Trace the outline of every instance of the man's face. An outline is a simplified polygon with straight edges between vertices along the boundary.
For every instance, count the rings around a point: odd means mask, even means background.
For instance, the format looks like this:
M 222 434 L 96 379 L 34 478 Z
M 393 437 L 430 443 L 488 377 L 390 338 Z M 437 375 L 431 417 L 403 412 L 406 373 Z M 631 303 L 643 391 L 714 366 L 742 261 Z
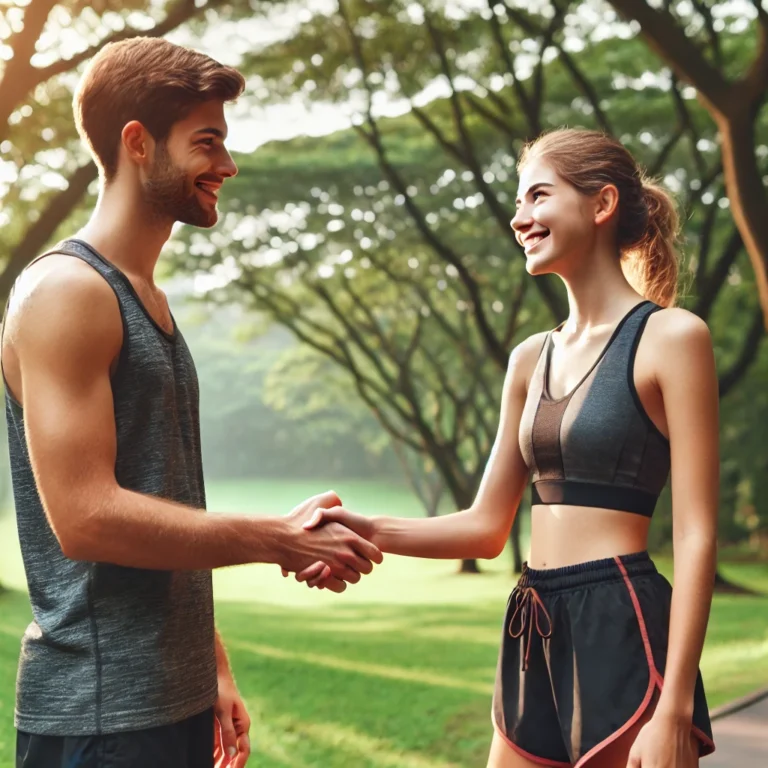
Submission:
M 219 190 L 225 179 L 235 176 L 238 169 L 224 145 L 227 129 L 222 103 L 212 101 L 199 105 L 184 119 L 174 124 L 166 140 L 156 145 L 152 164 L 143 183 L 144 196 L 149 209 L 156 215 L 200 227 L 212 227 L 218 220 L 217 204 Z

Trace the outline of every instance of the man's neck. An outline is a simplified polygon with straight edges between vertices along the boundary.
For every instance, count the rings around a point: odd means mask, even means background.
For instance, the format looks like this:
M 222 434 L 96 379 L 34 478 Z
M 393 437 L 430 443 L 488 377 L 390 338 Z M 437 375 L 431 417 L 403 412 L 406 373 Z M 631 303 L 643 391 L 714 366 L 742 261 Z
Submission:
M 171 235 L 173 222 L 154 219 L 152 213 L 143 209 L 139 200 L 132 199 L 118 190 L 106 190 L 101 193 L 96 207 L 89 221 L 76 235 L 97 250 L 105 258 L 129 276 L 137 277 L 153 285 L 154 271 L 162 249 Z

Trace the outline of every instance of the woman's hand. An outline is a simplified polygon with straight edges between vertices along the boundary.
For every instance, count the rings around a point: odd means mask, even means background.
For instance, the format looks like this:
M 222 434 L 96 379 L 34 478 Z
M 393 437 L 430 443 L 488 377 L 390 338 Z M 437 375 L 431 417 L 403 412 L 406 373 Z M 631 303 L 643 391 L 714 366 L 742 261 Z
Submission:
M 339 506 L 328 509 L 317 509 L 309 521 L 303 524 L 303 528 L 310 530 L 332 522 L 338 523 L 348 528 L 362 538 L 372 542 L 376 532 L 375 521 L 371 518 L 349 511 Z M 330 568 L 322 562 L 318 562 L 295 574 L 298 582 L 306 582 L 309 587 L 326 588 L 332 588 L 330 583 L 333 581 Z M 283 569 L 283 575 L 288 577 L 289 573 Z
M 679 717 L 657 711 L 641 729 L 630 751 L 627 768 L 692 768 L 697 765 L 698 751 L 698 744 L 692 733 L 691 718 Z

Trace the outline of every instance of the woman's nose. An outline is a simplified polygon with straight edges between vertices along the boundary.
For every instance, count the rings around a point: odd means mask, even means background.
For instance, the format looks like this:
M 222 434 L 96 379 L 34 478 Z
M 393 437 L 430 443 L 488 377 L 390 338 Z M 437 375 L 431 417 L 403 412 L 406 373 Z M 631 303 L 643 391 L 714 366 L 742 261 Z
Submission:
M 530 224 L 530 217 L 526 210 L 525 206 L 522 206 L 516 210 L 515 214 L 511 220 L 510 225 L 514 232 L 516 233 Z

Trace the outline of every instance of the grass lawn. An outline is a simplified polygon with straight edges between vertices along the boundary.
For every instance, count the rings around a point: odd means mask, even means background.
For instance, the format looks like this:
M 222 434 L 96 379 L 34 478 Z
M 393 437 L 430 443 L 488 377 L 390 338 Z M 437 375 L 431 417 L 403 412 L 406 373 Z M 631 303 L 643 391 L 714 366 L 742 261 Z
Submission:
M 490 738 L 490 702 L 504 605 L 512 584 L 507 553 L 483 566 L 483 575 L 457 575 L 455 563 L 413 560 L 389 556 L 376 572 L 342 596 L 314 592 L 281 577 L 277 568 L 253 565 L 216 572 L 217 621 L 229 650 L 236 677 L 252 714 L 253 765 L 262 768 L 349 768 L 437 768 L 483 766 Z M 702 666 L 710 704 L 716 706 L 768 682 L 768 597 L 716 596 Z M 0 596 L 0 768 L 12 766 L 14 735 L 12 724 L 13 690 L 19 638 L 30 616 L 25 594 L 13 591 Z M 284 512 L 303 497 L 321 489 L 316 484 L 249 483 L 210 484 L 210 508 L 223 511 Z M 339 483 L 335 488 L 350 507 L 395 514 L 419 514 L 418 507 L 406 490 L 377 484 Z M 0 580 L 23 588 L 19 557 L 7 543 L 11 527 L 6 518 L 0 521 Z M 768 564 L 723 564 L 726 576 L 768 592 Z M 660 557 L 658 564 L 669 577 L 672 562 Z

